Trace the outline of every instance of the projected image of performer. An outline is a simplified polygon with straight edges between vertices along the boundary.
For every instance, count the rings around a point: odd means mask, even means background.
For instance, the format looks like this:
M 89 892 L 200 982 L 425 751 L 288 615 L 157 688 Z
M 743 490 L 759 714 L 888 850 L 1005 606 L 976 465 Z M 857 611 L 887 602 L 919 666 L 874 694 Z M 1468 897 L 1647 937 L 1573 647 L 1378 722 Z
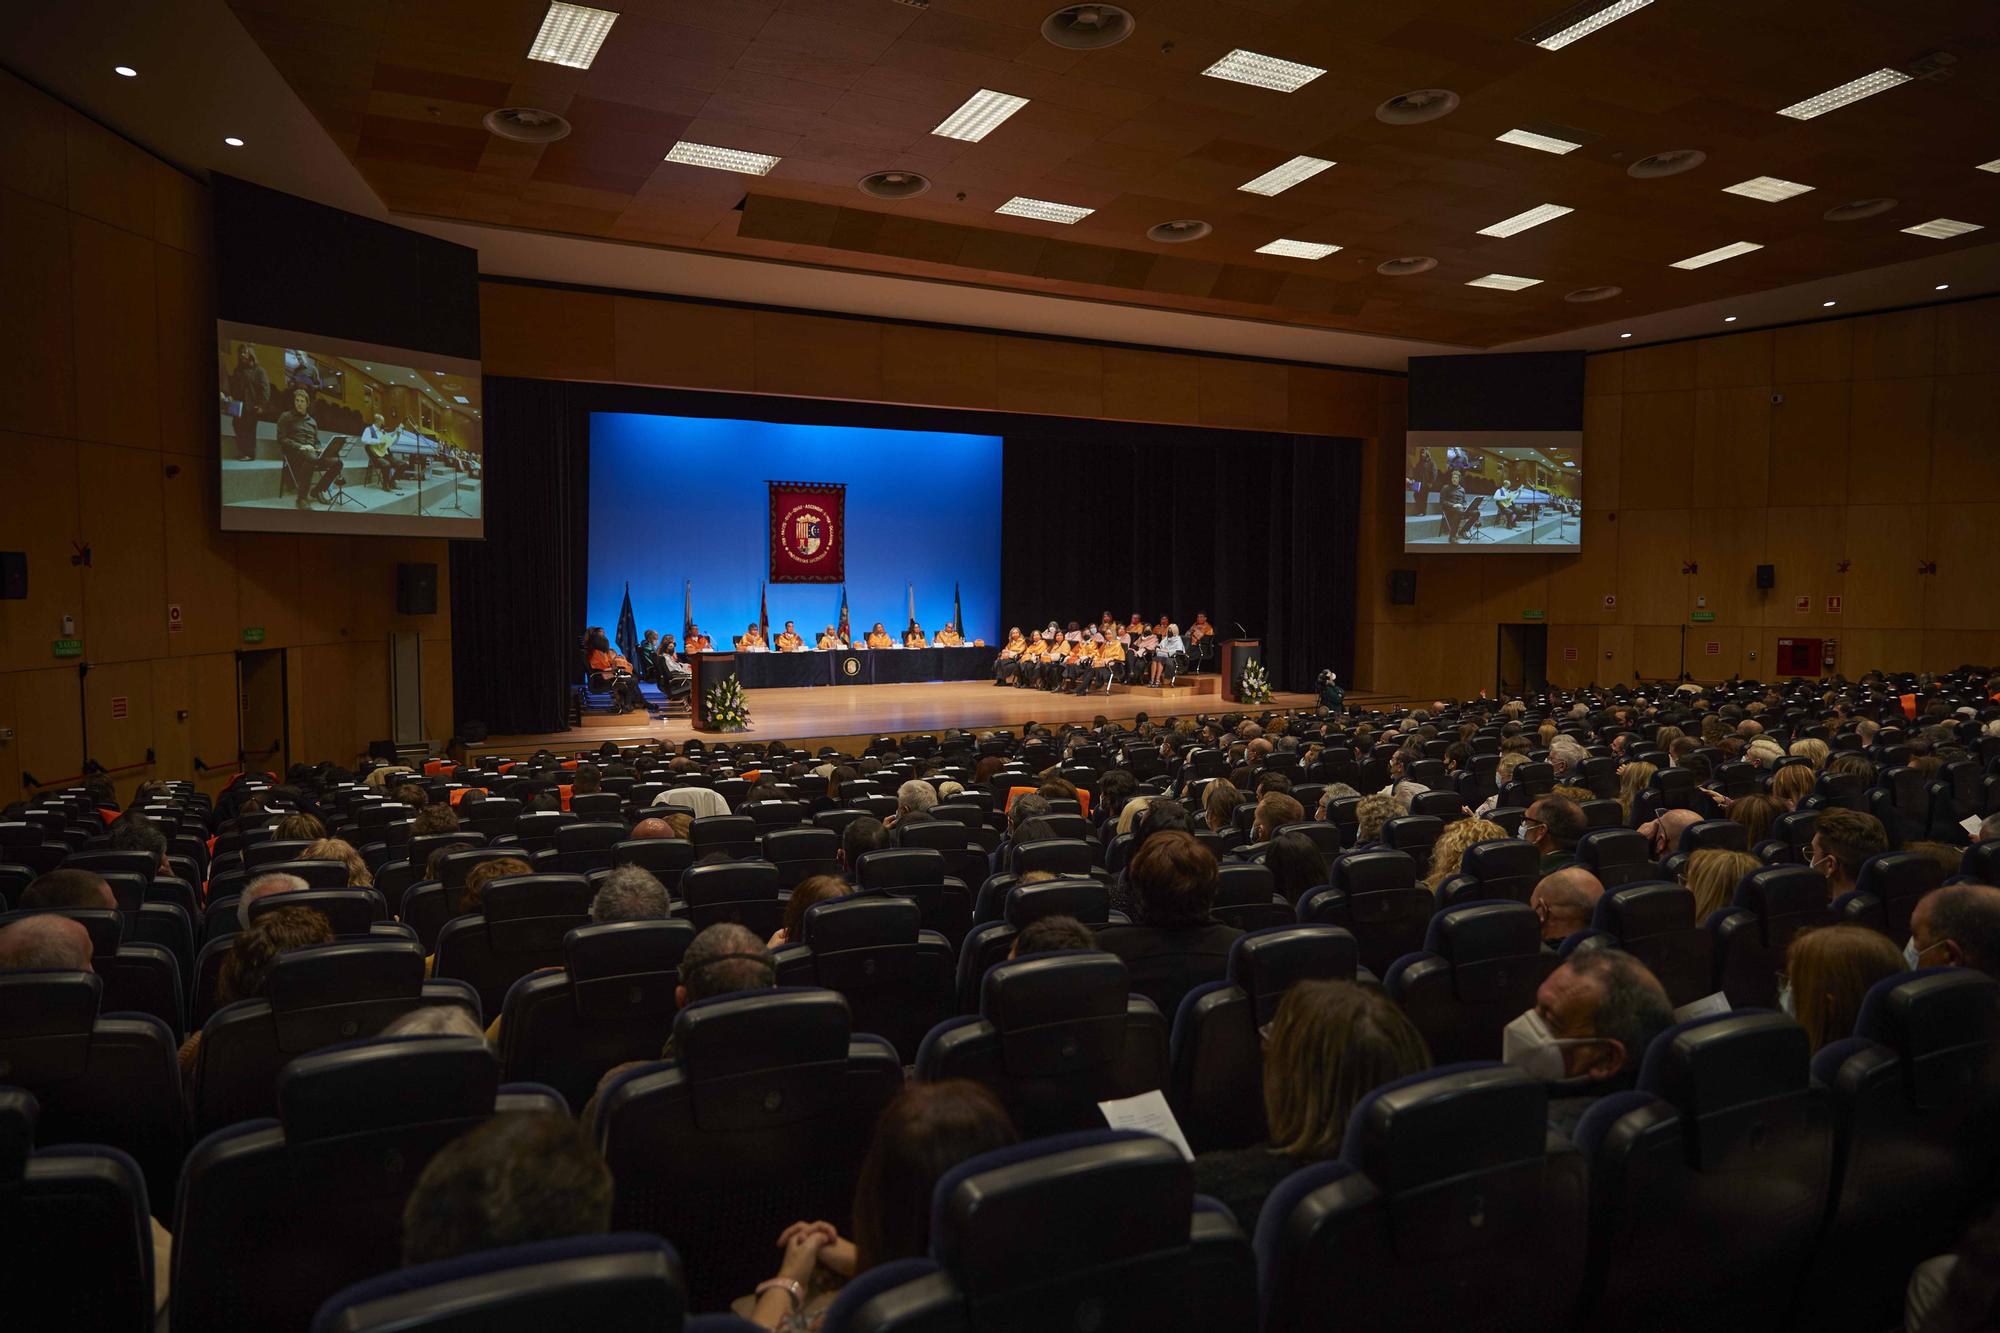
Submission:
M 316 423 L 311 411 L 311 394 L 305 387 L 298 387 L 291 394 L 292 407 L 280 416 L 276 427 L 278 442 L 296 491 L 295 508 L 308 509 L 313 499 L 325 503 L 324 489 L 327 482 L 342 467 L 337 457 L 323 458 Z
M 371 480 L 380 475 L 379 488 L 391 494 L 400 494 L 396 469 L 390 457 L 389 440 L 384 416 L 378 412 L 359 435 L 367 456 L 365 478 Z
M 234 410 L 233 428 L 236 461 L 255 461 L 257 427 L 270 406 L 273 391 L 269 377 L 258 362 L 254 348 L 248 343 L 239 344 L 236 363 L 230 370 L 223 396 L 225 410 Z

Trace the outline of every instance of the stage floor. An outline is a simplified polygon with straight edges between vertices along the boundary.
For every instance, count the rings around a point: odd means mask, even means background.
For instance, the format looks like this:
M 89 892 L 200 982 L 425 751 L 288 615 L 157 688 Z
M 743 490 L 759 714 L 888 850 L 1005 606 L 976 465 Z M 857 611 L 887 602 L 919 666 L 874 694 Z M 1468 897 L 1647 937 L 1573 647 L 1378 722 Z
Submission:
M 986 681 L 753 690 L 747 694 L 751 715 L 751 729 L 722 737 L 726 739 L 782 740 L 805 748 L 865 741 L 877 735 L 1000 727 L 1017 728 L 1030 721 L 1052 724 L 1090 721 L 1097 716 L 1128 723 L 1142 710 L 1157 722 L 1165 717 L 1307 708 L 1317 704 L 1314 695 L 1279 693 L 1268 705 L 1231 705 L 1213 695 L 1160 699 L 1128 694 L 1078 696 L 999 686 Z M 717 733 L 697 733 L 686 716 L 649 722 L 634 713 L 607 722 L 547 735 L 493 737 L 473 753 L 524 753 L 545 747 L 555 751 L 593 748 L 608 740 L 623 743 L 652 739 L 682 741 L 699 735 L 706 740 L 718 739 Z

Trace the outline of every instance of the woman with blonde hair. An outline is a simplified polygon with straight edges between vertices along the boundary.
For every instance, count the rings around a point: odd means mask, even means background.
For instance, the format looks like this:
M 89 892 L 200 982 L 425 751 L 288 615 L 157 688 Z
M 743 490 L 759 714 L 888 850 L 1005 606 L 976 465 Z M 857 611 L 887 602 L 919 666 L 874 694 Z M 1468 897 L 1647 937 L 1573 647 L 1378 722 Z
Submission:
M 1729 803 L 1727 814 L 1730 819 L 1745 826 L 1750 847 L 1772 836 L 1772 827 L 1779 816 L 1786 812 L 1781 804 L 1768 795 L 1754 793 L 1736 798 Z
M 1424 886 L 1434 890 L 1445 880 L 1458 873 L 1465 850 L 1478 842 L 1509 837 L 1501 826 L 1485 819 L 1473 817 L 1460 819 L 1448 824 L 1434 845 L 1428 873 L 1423 881 Z
M 1682 739 L 1686 734 L 1681 728 L 1673 726 L 1663 726 L 1657 731 L 1650 748 L 1663 752 L 1669 752 L 1672 744 L 1676 740 Z
M 1203 790 L 1202 803 L 1205 826 L 1212 831 L 1220 832 L 1233 827 L 1235 809 L 1246 800 L 1244 793 L 1225 778 L 1218 778 L 1209 782 Z
M 1703 848 L 1691 855 L 1683 871 L 1684 881 L 1695 897 L 1695 920 L 1698 925 L 1716 911 L 1731 904 L 1736 888 L 1742 877 L 1759 869 L 1762 863 L 1748 853 L 1716 848 Z
M 1768 769 L 1776 766 L 1785 756 L 1785 752 L 1774 739 L 1764 736 L 1759 736 L 1749 742 L 1744 751 L 1743 758 L 1755 767 Z
M 1254 1228 L 1265 1199 L 1281 1180 L 1300 1168 L 1339 1156 L 1349 1116 L 1360 1100 L 1381 1085 L 1428 1069 L 1432 1061 L 1423 1039 L 1406 1015 L 1376 987 L 1330 980 L 1306 980 L 1287 991 L 1272 1021 L 1264 1029 L 1263 1096 L 1270 1141 L 1250 1148 L 1203 1153 L 1195 1160 L 1195 1191 L 1222 1200 L 1246 1228 Z
M 357 849 L 344 839 L 325 837 L 313 842 L 301 852 L 299 859 L 309 861 L 332 861 L 341 863 L 346 869 L 348 888 L 373 888 L 372 874 Z
M 1817 770 L 1824 766 L 1829 752 L 1829 746 L 1824 741 L 1811 737 L 1805 737 L 1792 742 L 1788 752 L 1791 757 L 1804 759 L 1812 769 Z
M 1658 770 L 1653 764 L 1637 761 L 1632 761 L 1622 766 L 1618 771 L 1619 789 L 1617 800 L 1621 810 L 1621 816 L 1627 827 L 1631 826 L 1634 808 L 1638 795 L 1650 785 Z
M 1903 954 L 1887 937 L 1872 929 L 1854 925 L 1835 925 L 1796 933 L 1787 951 L 1785 975 L 1780 994 L 1780 1007 L 1793 1014 L 1806 1031 L 1813 1051 L 1851 1035 L 1863 998 L 1876 982 L 1907 970 Z
M 1769 794 L 1787 812 L 1798 809 L 1800 801 L 1812 793 L 1816 782 L 1816 776 L 1814 770 L 1802 764 L 1784 766 L 1773 772 Z

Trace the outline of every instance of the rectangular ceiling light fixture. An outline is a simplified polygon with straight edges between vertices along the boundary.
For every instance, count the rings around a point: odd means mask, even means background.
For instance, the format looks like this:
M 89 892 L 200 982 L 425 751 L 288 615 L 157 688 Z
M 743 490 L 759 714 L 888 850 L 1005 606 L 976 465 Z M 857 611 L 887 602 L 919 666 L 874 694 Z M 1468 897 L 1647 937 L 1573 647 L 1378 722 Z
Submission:
M 782 159 L 775 156 L 684 141 L 674 144 L 663 160 L 673 163 L 760 176 L 767 175 Z
M 1649 5 L 1652 0 L 1583 0 L 1544 23 L 1521 34 L 1519 39 L 1547 50 L 1558 50 L 1600 29 Z
M 2000 159 L 1996 159 L 1985 163 L 1978 164 L 1977 169 L 1986 172 L 2000 174 Z
M 1242 191 L 1268 196 L 1274 196 L 1336 165 L 1333 161 L 1302 155 L 1294 158 L 1238 187 Z
M 590 68 L 618 15 L 617 12 L 556 1 L 551 4 L 528 53 L 530 59 L 581 69 Z
M 1778 110 L 1777 114 L 1798 120 L 1808 120 L 1910 81 L 1910 76 L 1892 68 L 1882 68 Z
M 998 207 L 995 213 L 1071 225 L 1091 215 L 1095 209 L 1017 196 Z
M 1497 141 L 1534 149 L 1558 155 L 1564 155 L 1581 148 L 1581 144 L 1552 136 L 1536 133 L 1528 130 L 1516 128 L 1497 136 Z
M 1774 177 L 1760 176 L 1724 188 L 1723 192 L 1768 202 L 1780 202 L 1804 193 L 1811 192 L 1815 187 Z
M 1686 270 L 1694 270 L 1764 248 L 1759 243 L 1736 242 L 1674 262 L 1671 267 Z
M 1542 283 L 1540 279 L 1492 273 L 1468 281 L 1465 285 L 1484 288 L 1511 291 L 1517 291 Z
M 932 134 L 964 141 L 978 142 L 1027 104 L 1030 99 L 982 88 L 935 128 Z
M 1224 56 L 1202 72 L 1205 76 L 1287 93 L 1293 92 L 1327 72 L 1321 68 L 1240 49 L 1236 49 Z
M 1342 246 L 1287 239 L 1278 239 L 1257 248 L 1256 253 L 1284 257 L 1312 260 L 1323 259 L 1341 250 Z
M 1901 229 L 1905 233 L 1933 239 L 1947 239 L 1983 229 L 1983 224 L 1975 224 L 1942 217 Z
M 1543 204 L 1479 230 L 1478 235 L 1504 238 L 1573 212 L 1571 207 L 1552 204 Z

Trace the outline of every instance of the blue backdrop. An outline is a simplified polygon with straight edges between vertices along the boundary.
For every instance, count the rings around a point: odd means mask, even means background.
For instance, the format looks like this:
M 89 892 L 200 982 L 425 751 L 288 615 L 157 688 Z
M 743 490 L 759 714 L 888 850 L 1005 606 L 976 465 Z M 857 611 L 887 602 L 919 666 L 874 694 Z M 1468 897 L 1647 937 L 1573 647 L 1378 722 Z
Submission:
M 915 583 L 917 617 L 932 635 L 952 616 L 953 581 L 958 582 L 968 637 L 996 641 L 999 611 L 1002 440 L 997 436 L 620 413 L 594 413 L 590 417 L 588 623 L 614 627 L 628 578 L 638 628 L 681 634 L 683 580 L 694 580 L 694 621 L 721 646 L 758 618 L 759 584 L 768 578 L 768 480 L 846 483 L 846 583 L 852 628 L 858 635 L 880 620 L 895 634 L 907 624 L 905 583 Z M 838 617 L 841 584 L 772 584 L 767 593 L 773 635 L 790 618 L 809 639 Z

